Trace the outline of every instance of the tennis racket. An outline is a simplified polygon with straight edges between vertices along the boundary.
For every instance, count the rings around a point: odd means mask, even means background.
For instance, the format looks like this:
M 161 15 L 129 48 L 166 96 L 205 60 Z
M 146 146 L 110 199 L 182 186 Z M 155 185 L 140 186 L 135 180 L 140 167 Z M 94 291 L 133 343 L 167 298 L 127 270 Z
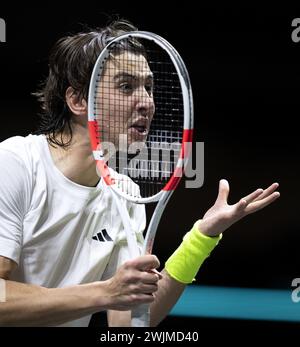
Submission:
M 126 202 L 141 204 L 157 203 L 149 223 L 141 254 L 151 254 L 157 228 L 162 214 L 171 195 L 177 187 L 190 154 L 190 147 L 193 131 L 193 105 L 192 92 L 188 72 L 182 59 L 173 46 L 160 36 L 150 32 L 134 31 L 119 36 L 110 40 L 99 56 L 95 64 L 90 81 L 88 103 L 88 123 L 91 145 L 98 173 L 113 196 L 126 234 L 130 256 L 133 258 L 141 255 L 137 244 L 136 233 L 133 229 Z M 149 326 L 150 315 L 149 305 L 141 305 L 132 310 L 131 326 Z

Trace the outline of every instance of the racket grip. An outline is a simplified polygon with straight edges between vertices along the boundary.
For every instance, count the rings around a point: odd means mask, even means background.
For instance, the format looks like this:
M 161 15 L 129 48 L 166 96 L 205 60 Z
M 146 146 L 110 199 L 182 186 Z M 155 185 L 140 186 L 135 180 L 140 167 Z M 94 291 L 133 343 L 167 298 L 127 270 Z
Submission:
M 148 304 L 143 304 L 134 308 L 131 313 L 131 327 L 150 327 L 150 305 Z

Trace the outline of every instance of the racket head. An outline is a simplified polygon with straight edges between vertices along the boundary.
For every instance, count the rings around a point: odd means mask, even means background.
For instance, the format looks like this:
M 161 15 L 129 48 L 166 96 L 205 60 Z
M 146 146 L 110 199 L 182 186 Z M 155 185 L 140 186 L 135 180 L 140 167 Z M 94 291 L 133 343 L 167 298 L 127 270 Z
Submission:
M 92 151 L 97 164 L 97 171 L 104 181 L 121 196 L 130 201 L 141 203 L 157 201 L 167 192 L 172 192 L 177 186 L 181 178 L 190 153 L 186 144 L 192 142 L 193 126 L 193 106 L 192 91 L 189 76 L 183 60 L 173 46 L 161 37 L 153 33 L 138 31 L 121 35 L 111 41 L 104 49 L 99 56 L 94 67 L 90 83 L 88 103 L 88 122 Z M 128 154 L 133 156 L 128 161 Z

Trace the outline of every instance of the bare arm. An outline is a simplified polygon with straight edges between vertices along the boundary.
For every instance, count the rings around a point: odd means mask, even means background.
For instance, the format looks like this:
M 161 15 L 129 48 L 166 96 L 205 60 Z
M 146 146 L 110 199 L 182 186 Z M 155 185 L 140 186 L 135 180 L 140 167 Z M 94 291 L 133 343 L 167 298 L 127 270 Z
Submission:
M 0 302 L 0 326 L 35 326 L 56 325 L 61 324 L 67 321 L 76 319 L 89 314 L 105 309 L 106 299 L 99 300 L 99 296 L 105 298 L 105 293 L 106 289 L 105 282 L 98 282 L 90 284 L 74 286 L 67 288 L 50 289 L 34 285 L 21 283 L 9 280 L 11 274 L 17 265 L 11 260 L 4 257 L 0 257 L 0 278 L 5 281 L 5 289 L 6 295 L 5 302 Z
M 0 325 L 9 326 L 45 326 L 58 325 L 105 309 L 105 298 L 102 305 L 99 299 L 95 300 L 95 292 L 100 296 L 105 290 L 105 286 L 101 282 L 62 288 L 50 289 L 42 287 L 10 281 L 6 281 L 6 291 L 7 295 L 6 302 L 0 304 Z
M 171 278 L 164 269 L 162 272 L 162 278 L 159 282 L 159 289 L 156 294 L 155 293 L 156 298 L 155 302 L 151 306 L 151 317 L 150 326 L 157 326 L 167 315 L 171 310 L 178 300 L 182 294 L 186 286 L 186 285 L 175 280 Z
M 0 278 L 5 279 L 6 291 L 6 302 L 0 302 L 0 326 L 35 326 L 56 325 L 107 309 L 129 310 L 134 306 L 143 303 L 151 303 L 153 300 L 153 296 L 144 294 L 145 290 L 150 292 L 155 290 L 157 279 L 153 276 L 147 276 L 145 285 L 142 268 L 147 267 L 153 268 L 158 266 L 158 260 L 153 256 L 144 256 L 123 265 L 112 279 L 101 282 L 96 282 L 63 288 L 56 288 L 50 289 L 38 286 L 11 281 L 8 279 L 11 272 L 16 266 L 12 261 L 0 256 Z M 150 283 L 154 280 L 154 286 Z

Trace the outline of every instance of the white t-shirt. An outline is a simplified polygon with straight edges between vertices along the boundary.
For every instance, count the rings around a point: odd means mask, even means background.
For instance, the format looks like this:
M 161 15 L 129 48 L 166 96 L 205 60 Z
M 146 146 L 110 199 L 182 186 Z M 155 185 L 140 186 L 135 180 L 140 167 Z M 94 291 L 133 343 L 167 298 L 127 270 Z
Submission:
M 12 259 L 18 264 L 18 268 L 13 274 L 12 280 L 39 285 L 50 288 L 62 287 L 101 280 L 105 280 L 113 275 L 119 265 L 129 258 L 125 233 L 114 202 L 110 192 L 100 180 L 98 187 L 88 187 L 77 184 L 65 177 L 58 169 L 53 162 L 45 136 L 30 135 L 26 137 L 13 137 L 8 139 L 0 144 L 0 255 Z M 145 209 L 143 205 L 138 205 L 123 201 L 127 204 L 132 226 L 137 234 L 138 239 L 141 243 L 143 238 L 142 232 L 145 226 Z M 89 325 L 90 315 L 65 324 L 63 326 L 85 326 Z

